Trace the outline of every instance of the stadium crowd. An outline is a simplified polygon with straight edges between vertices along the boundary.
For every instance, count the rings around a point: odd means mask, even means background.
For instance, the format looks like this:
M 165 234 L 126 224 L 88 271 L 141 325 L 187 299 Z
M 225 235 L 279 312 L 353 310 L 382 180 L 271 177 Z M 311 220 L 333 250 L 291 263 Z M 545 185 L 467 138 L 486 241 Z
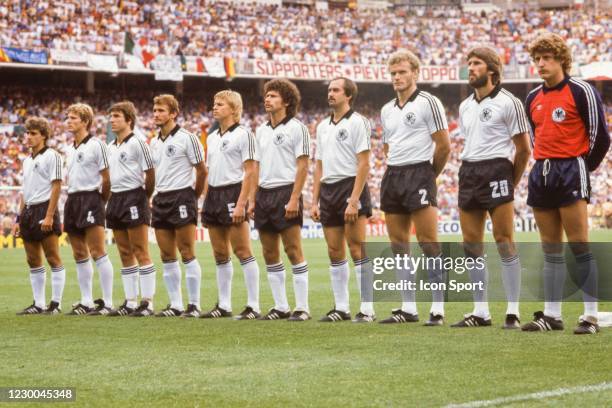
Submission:
M 89 103 L 95 108 L 96 115 L 92 133 L 105 140 L 110 131 L 106 111 L 117 98 L 111 91 L 100 91 L 92 96 L 84 96 L 76 91 L 64 90 L 59 98 L 53 90 L 43 92 L 14 87 L 0 88 L 0 186 L 20 186 L 22 181 L 21 164 L 29 153 L 21 138 L 26 117 L 33 115 L 42 116 L 50 120 L 55 133 L 49 144 L 63 153 L 72 142 L 72 136 L 67 132 L 64 122 L 66 108 L 72 103 L 79 101 Z M 459 159 L 463 141 L 457 122 L 456 106 L 446 107 L 451 138 L 451 157 L 438 181 L 438 202 L 442 220 L 458 220 L 457 204 Z M 380 183 L 386 167 L 381 136 L 380 107 L 360 104 L 358 99 L 356 109 L 372 121 L 372 144 L 371 167 L 369 182 L 374 208 L 378 210 L 380 203 Z M 604 162 L 591 176 L 593 194 L 589 208 L 593 219 L 598 225 L 612 227 L 612 182 L 609 178 L 609 172 L 612 167 L 612 158 L 609 154 Z M 210 98 L 194 99 L 189 97 L 182 107 L 179 123 L 190 131 L 203 137 L 213 124 L 212 116 L 209 108 Z M 152 118 L 152 93 L 129 98 L 134 101 L 139 111 L 137 129 L 149 140 L 157 134 Z M 261 101 L 246 99 L 245 104 L 246 108 L 242 122 L 253 129 L 268 120 L 261 107 Z M 11 218 L 18 208 L 17 192 L 0 191 L 0 221 Z M 516 192 L 515 211 L 518 216 L 524 218 L 531 216 L 531 209 L 526 205 L 527 181 L 526 173 Z M 309 128 L 314 142 L 316 124 L 328 114 L 324 108 L 303 110 L 298 116 Z M 311 173 L 304 191 L 304 198 L 307 209 L 311 200 L 313 163 L 310 168 Z M 612 125 L 612 104 L 606 103 L 608 123 Z M 18 125 L 11 131 L 2 127 L 7 124 Z M 380 211 L 376 210 L 374 217 L 381 217 Z
M 612 59 L 612 26 L 609 10 L 597 13 L 591 10 L 576 12 L 569 10 L 518 10 L 496 11 L 485 14 L 462 11 L 458 8 L 400 8 L 380 10 L 319 10 L 315 8 L 277 6 L 191 0 L 179 2 L 168 1 L 90 0 L 23 0 L 0 3 L 0 45 L 35 50 L 61 49 L 97 53 L 121 53 L 124 49 L 125 32 L 131 33 L 134 39 L 143 41 L 145 49 L 153 54 L 175 55 L 180 50 L 183 54 L 207 57 L 228 56 L 238 59 L 251 58 L 346 63 L 384 64 L 390 53 L 399 48 L 407 48 L 419 55 L 424 65 L 456 65 L 463 61 L 466 50 L 477 44 L 488 43 L 496 47 L 508 65 L 528 67 L 529 59 L 526 46 L 540 28 L 558 33 L 566 38 L 576 61 L 581 64 Z

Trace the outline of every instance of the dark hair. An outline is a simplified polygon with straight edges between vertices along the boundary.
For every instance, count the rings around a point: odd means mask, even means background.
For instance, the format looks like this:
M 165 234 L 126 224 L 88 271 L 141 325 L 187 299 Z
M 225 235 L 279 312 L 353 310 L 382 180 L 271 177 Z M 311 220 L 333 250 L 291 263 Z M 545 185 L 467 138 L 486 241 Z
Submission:
M 498 85 L 501 81 L 503 66 L 502 61 L 498 53 L 492 48 L 483 46 L 484 47 L 477 47 L 470 50 L 467 56 L 468 61 L 471 57 L 475 57 L 485 62 L 488 70 L 493 72 L 492 78 L 492 85 Z
M 39 131 L 41 135 L 45 138 L 45 142 L 52 136 L 52 132 L 51 127 L 48 121 L 41 117 L 31 117 L 26 120 L 25 127 L 28 132 L 36 130 Z
M 264 95 L 271 91 L 278 92 L 284 103 L 288 104 L 286 110 L 288 116 L 292 117 L 296 115 L 300 107 L 301 97 L 300 93 L 296 85 L 287 79 L 274 79 L 265 83 L 264 88 Z
M 357 97 L 358 93 L 358 88 L 355 82 L 350 79 L 346 77 L 335 77 L 331 81 L 339 80 L 343 80 L 343 89 L 346 96 L 350 97 L 349 106 L 352 107 Z
M 135 128 L 136 118 L 136 109 L 133 103 L 128 101 L 123 101 L 118 103 L 113 104 L 109 110 L 109 113 L 118 112 L 122 113 L 126 121 L 130 122 L 130 127 L 132 130 Z

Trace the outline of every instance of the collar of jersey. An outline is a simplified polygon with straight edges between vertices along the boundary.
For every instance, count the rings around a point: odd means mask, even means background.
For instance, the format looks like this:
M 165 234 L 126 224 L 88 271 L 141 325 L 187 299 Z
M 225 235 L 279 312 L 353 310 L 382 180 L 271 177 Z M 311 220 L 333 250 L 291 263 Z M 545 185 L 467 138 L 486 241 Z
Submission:
M 333 117 L 333 112 L 330 116 L 330 124 L 338 125 L 343 119 L 348 119 L 354 112 L 351 107 L 338 121 L 339 122 L 334 122 Z
M 287 115 L 284 119 L 279 122 L 276 126 L 272 126 L 271 120 L 266 123 L 266 125 L 270 127 L 274 130 L 275 129 L 281 125 L 284 125 L 288 123 L 292 118 L 292 116 Z
M 166 137 L 167 138 L 163 138 L 162 135 L 161 128 L 159 132 L 158 138 L 164 141 L 168 138 L 175 135 L 177 133 L 180 128 L 181 127 L 177 124 Z
M 133 132 L 131 133 L 125 138 L 121 144 L 123 144 L 127 142 L 133 135 L 134 137 L 134 133 Z M 117 137 L 114 142 L 115 145 L 119 146 L 118 139 Z
M 494 98 L 498 95 L 501 90 L 501 84 L 497 84 L 491 92 L 487 95 L 486 96 L 479 100 L 475 91 L 474 91 L 473 95 L 474 99 L 477 103 L 481 103 L 483 101 L 487 98 L 493 99 Z
M 32 159 L 34 159 L 38 156 L 43 154 L 48 148 L 48 146 L 44 146 L 40 151 L 35 154 L 32 154 Z
M 75 142 L 74 141 L 73 146 L 75 149 L 79 147 L 84 144 L 86 144 L 91 138 L 92 136 L 93 135 L 89 134 L 81 141 L 77 147 L 76 143 L 76 139 Z
M 420 92 L 420 90 L 419 89 L 415 89 L 415 91 L 414 91 L 403 105 L 400 105 L 398 96 L 397 98 L 396 96 L 395 102 L 395 106 L 399 108 L 401 110 L 410 102 L 414 101 Z
M 556 90 L 560 90 L 569 82 L 570 78 L 570 76 L 566 75 L 564 75 L 564 79 L 558 84 L 553 87 L 548 88 L 545 84 L 543 84 L 542 89 L 543 93 L 545 93 Z
M 230 127 L 224 132 L 222 132 L 220 126 L 219 129 L 219 133 L 220 137 L 223 137 L 223 135 L 234 130 L 239 126 L 240 126 L 240 123 L 236 123 Z

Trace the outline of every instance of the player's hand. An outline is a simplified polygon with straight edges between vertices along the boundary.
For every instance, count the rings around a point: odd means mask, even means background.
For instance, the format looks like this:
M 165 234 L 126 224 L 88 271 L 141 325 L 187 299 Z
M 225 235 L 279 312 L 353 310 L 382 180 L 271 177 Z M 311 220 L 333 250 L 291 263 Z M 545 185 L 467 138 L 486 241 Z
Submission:
M 20 231 L 20 227 L 19 223 L 15 223 L 17 224 L 13 225 L 12 231 L 12 235 L 16 238 L 22 237 L 21 236 Z
M 246 204 L 241 203 L 237 203 L 234 209 L 232 218 L 232 222 L 235 224 L 239 224 L 245 221 L 246 212 L 245 205 Z
M 285 218 L 288 219 L 296 218 L 299 214 L 299 201 L 300 200 L 291 198 L 285 207 L 286 212 L 285 213 Z
M 249 219 L 255 219 L 255 202 L 249 202 L 248 204 L 247 215 Z
M 349 200 L 345 213 L 344 218 L 346 223 L 352 224 L 357 221 L 358 217 L 358 205 L 350 200 Z
M 47 214 L 41 224 L 41 230 L 44 232 L 49 232 L 52 230 L 53 220 L 53 216 L 48 216 Z
M 320 221 L 320 212 L 318 204 L 312 204 L 310 211 L 310 214 L 313 221 L 318 222 Z

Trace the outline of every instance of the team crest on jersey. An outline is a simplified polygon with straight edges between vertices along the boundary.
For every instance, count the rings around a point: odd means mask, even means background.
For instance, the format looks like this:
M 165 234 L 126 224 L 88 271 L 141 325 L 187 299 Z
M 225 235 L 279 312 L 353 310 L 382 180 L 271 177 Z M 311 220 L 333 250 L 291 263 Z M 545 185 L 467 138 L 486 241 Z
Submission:
M 78 152 L 76 156 L 76 161 L 79 163 L 83 162 L 84 158 L 84 153 L 82 152 Z
M 562 122 L 566 117 L 566 113 L 563 108 L 559 107 L 557 108 L 555 108 L 552 113 L 552 117 L 553 121 L 558 122 Z
M 125 163 L 127 160 L 128 156 L 126 152 L 121 152 L 119 155 L 119 161 L 123 163 Z
M 167 157 L 173 157 L 176 153 L 176 147 L 173 145 L 171 144 L 167 146 L 165 152 Z
M 480 115 L 480 119 L 482 122 L 486 122 L 490 120 L 492 116 L 492 110 L 489 108 L 485 108 L 481 111 Z
M 405 121 L 407 125 L 414 125 L 414 124 L 416 121 L 416 116 L 414 112 L 408 112 L 405 117 Z
M 336 137 L 337 141 L 342 142 L 344 142 L 348 137 L 348 131 L 345 129 L 340 129 L 336 135 Z
M 275 135 L 273 141 L 275 145 L 281 145 L 284 141 L 286 137 L 286 135 L 282 133 L 280 133 Z
M 220 151 L 226 151 L 229 145 L 229 140 L 222 140 L 222 142 L 220 146 Z

